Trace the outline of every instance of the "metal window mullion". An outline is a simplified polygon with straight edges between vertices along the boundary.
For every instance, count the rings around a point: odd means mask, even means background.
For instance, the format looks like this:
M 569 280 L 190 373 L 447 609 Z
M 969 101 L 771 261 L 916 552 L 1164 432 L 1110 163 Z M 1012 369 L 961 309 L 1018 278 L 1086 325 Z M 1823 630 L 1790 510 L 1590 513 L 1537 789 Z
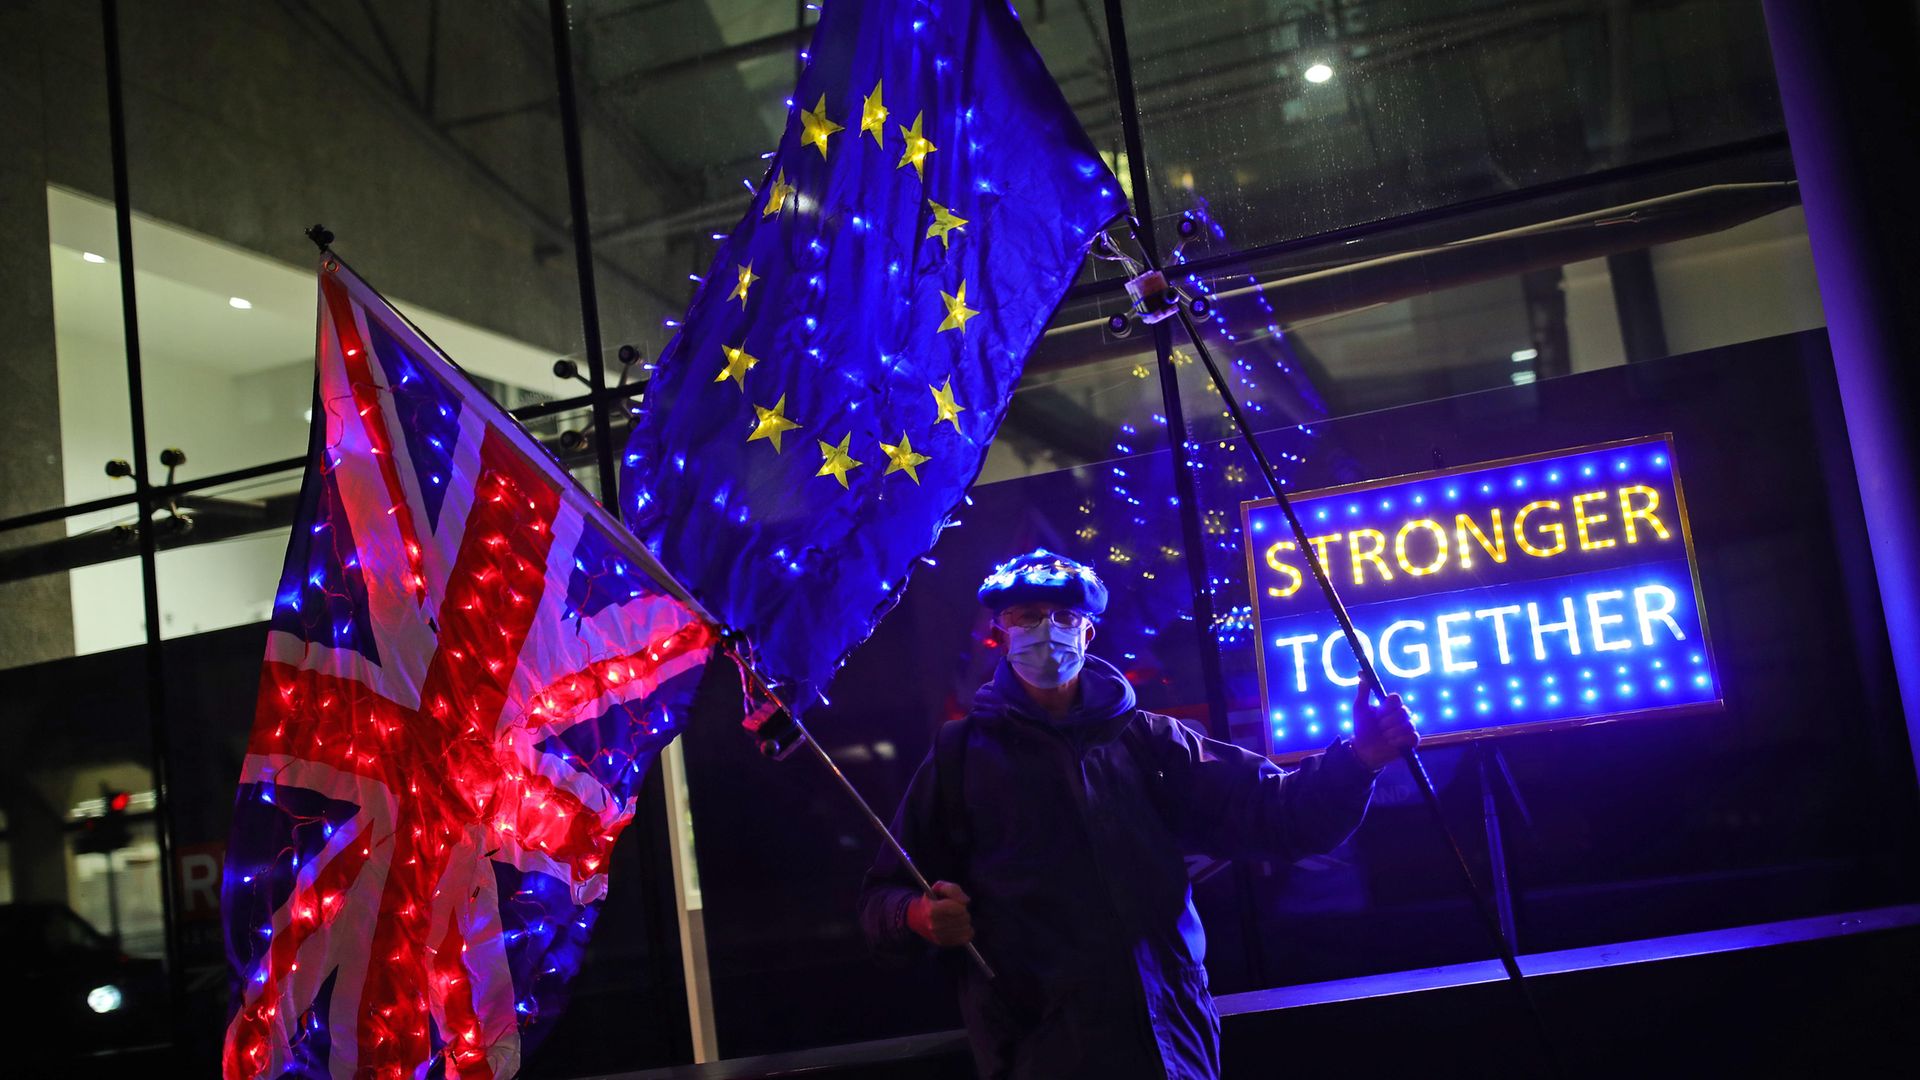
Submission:
M 1223 671 L 1213 631 L 1213 608 L 1206 575 L 1204 537 L 1200 523 L 1196 480 L 1175 367 L 1172 360 L 1171 326 L 1165 320 L 1155 326 L 1155 344 L 1171 451 L 1180 523 L 1190 586 L 1202 677 L 1211 718 L 1210 735 L 1231 742 Z M 1121 0 L 1105 0 L 1108 33 L 1136 216 L 1136 235 L 1156 266 L 1159 262 L 1157 233 L 1151 210 L 1150 188 L 1129 50 L 1126 39 Z M 1236 859 L 1232 871 L 1241 934 L 1243 962 L 1255 986 L 1269 985 L 1264 952 L 1260 942 L 1252 868 Z
M 161 646 L 161 623 L 157 581 L 156 539 L 152 514 L 160 504 L 150 480 L 135 280 L 124 100 L 116 0 L 101 0 L 110 146 L 127 370 L 135 494 L 145 625 L 145 658 L 150 745 L 156 802 L 155 815 L 171 1028 L 175 1046 L 184 1048 L 182 963 L 174 899 L 175 869 L 173 862 L 174 819 L 168 781 L 170 748 L 165 703 L 165 677 Z

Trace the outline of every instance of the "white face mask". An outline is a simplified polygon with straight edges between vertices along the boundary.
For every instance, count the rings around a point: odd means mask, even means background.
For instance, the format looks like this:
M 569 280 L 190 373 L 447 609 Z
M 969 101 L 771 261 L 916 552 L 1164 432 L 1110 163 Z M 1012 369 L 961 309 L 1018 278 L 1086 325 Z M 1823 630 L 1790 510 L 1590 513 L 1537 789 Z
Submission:
M 1065 628 L 1044 619 L 1034 628 L 1011 627 L 1005 630 L 1008 637 L 1008 660 L 1018 675 L 1029 685 L 1047 689 L 1059 687 L 1076 677 L 1085 661 L 1085 627 Z

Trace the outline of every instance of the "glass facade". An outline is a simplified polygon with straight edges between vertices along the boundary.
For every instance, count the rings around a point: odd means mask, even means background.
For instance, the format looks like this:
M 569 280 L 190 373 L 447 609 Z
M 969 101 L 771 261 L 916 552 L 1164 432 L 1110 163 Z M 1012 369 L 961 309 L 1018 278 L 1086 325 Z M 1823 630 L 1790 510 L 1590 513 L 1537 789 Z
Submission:
M 996 660 L 973 588 L 994 561 L 1041 544 L 1096 565 L 1115 593 L 1093 650 L 1126 671 L 1145 706 L 1264 753 L 1277 721 L 1261 698 L 1243 505 L 1267 490 L 1196 348 L 1215 357 L 1288 485 L 1307 490 L 1659 434 L 1673 437 L 1724 706 L 1706 712 L 1434 748 L 1427 760 L 1482 880 L 1503 879 L 1522 953 L 1916 901 L 1914 788 L 1820 304 L 1758 1 L 1069 4 L 1016 0 L 1024 24 L 1096 145 L 1152 212 L 1142 226 L 1182 286 L 1212 302 L 1196 344 L 1175 323 L 1110 325 L 1127 306 L 1122 264 L 1093 258 L 1040 341 L 965 512 L 808 722 L 883 817 Z M 218 870 L 311 415 L 316 256 L 302 229 L 323 220 L 344 255 L 598 491 L 597 405 L 620 447 L 647 370 L 779 135 L 814 11 L 738 0 L 573 1 L 561 61 L 542 5 L 137 4 L 118 7 L 116 56 L 99 10 L 39 0 L 0 13 L 20 61 L 0 70 L 7 98 L 0 280 L 8 282 L 0 524 L 0 923 L 44 1001 L 1 1022 L 64 1032 L 47 1050 L 150 1071 L 209 1069 L 227 1009 Z M 853 898 L 876 841 L 857 811 L 807 761 L 767 762 L 737 728 L 686 732 L 683 794 L 657 771 L 613 863 L 612 890 L 566 1019 L 525 1074 L 573 1076 L 942 1030 L 959 1017 L 935 969 L 881 969 L 865 955 Z M 1190 861 L 1217 994 L 1391 972 L 1492 956 L 1409 778 L 1386 771 L 1364 827 L 1336 852 L 1293 866 Z M 576 250 L 559 79 L 577 87 L 587 256 Z M 694 912 L 676 901 L 676 837 L 691 835 Z M 116 196 L 112 104 L 124 115 L 124 192 Z M 121 1003 L 101 1012 L 87 996 L 110 984 Z

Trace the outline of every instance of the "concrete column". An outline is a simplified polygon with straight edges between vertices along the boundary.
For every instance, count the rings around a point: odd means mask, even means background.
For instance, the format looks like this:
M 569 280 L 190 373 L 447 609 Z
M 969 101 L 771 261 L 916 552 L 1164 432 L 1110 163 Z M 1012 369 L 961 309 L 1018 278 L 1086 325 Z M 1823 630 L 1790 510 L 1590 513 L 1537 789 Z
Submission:
M 0 316 L 0 463 L 0 518 L 61 505 L 64 500 L 58 379 L 47 210 L 48 161 L 44 101 L 47 55 L 36 47 L 44 33 L 36 10 L 8 5 L 0 13 L 0 40 L 28 43 L 0 67 L 0 146 L 6 147 L 6 164 L 0 171 Z M 67 574 L 61 573 L 0 586 L 0 666 L 15 666 L 72 654 L 73 632 Z M 64 525 L 54 524 L 0 534 L 0 547 L 36 542 L 64 535 Z
M 1920 97 L 1920 13 L 1912 3 L 1820 3 L 1813 0 L 1765 0 L 1764 7 L 1785 118 L 1798 177 L 1852 453 L 1911 746 L 1920 748 L 1920 438 L 1916 437 L 1920 359 L 1920 218 L 1912 212 L 1913 183 L 1920 170 L 1912 110 Z

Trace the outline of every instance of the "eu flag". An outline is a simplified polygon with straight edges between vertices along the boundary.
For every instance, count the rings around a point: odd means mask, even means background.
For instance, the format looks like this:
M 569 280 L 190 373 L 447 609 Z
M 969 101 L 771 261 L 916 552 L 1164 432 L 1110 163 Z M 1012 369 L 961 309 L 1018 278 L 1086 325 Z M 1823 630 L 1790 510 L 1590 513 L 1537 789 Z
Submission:
M 762 674 L 788 685 L 796 706 L 812 702 L 850 649 L 866 637 L 963 499 L 1005 412 L 1026 358 L 1098 232 L 1125 209 L 1123 194 L 1051 80 L 1006 0 L 832 0 L 824 7 L 781 143 L 742 220 L 722 243 L 681 330 L 663 353 L 623 463 L 625 521 L 712 614 L 751 638 Z

